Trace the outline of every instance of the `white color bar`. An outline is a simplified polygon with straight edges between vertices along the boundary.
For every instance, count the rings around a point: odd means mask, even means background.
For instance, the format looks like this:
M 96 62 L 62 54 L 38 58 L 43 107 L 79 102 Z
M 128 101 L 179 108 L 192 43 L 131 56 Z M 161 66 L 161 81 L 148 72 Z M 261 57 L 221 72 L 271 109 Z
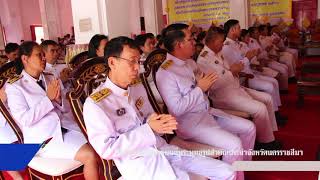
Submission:
M 320 161 L 237 161 L 232 164 L 233 169 L 237 171 L 320 171 Z M 320 176 L 319 179 L 320 180 Z

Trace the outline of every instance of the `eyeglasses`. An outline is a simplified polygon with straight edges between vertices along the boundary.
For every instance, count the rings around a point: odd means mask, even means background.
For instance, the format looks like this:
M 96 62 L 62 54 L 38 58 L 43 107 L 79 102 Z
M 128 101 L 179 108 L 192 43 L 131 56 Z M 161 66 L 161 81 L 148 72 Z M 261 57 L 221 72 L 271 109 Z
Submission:
M 140 61 L 140 59 L 138 60 L 132 60 L 120 57 L 114 56 L 112 57 L 117 58 L 125 60 L 130 64 L 128 65 L 134 66 L 132 65 L 138 64 L 138 65 L 142 63 L 144 61 Z

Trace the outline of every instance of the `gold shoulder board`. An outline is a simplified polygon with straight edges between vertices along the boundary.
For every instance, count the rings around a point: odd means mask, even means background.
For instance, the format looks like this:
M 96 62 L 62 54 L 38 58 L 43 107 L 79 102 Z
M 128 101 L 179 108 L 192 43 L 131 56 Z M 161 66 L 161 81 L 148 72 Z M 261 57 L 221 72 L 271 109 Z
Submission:
M 9 84 L 12 84 L 23 77 L 23 75 L 16 75 L 14 76 L 10 79 L 8 81 Z
M 138 79 L 133 80 L 131 84 L 129 85 L 133 86 L 137 85 L 141 83 L 141 79 L 140 78 L 136 78 Z
M 111 94 L 111 90 L 107 88 L 103 89 L 89 96 L 96 102 L 96 103 L 101 101 L 103 99 Z
M 166 61 L 163 65 L 162 63 L 161 68 L 165 70 L 169 68 L 173 63 L 173 61 L 171 60 Z

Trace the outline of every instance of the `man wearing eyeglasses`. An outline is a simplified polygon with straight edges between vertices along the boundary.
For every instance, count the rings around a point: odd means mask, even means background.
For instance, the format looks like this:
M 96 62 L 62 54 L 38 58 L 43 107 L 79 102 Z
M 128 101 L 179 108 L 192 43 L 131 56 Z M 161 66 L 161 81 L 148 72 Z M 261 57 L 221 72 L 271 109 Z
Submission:
M 206 74 L 202 73 L 195 62 L 191 58 L 195 51 L 195 42 L 191 35 L 188 25 L 182 24 L 172 24 L 162 31 L 162 36 L 164 39 L 164 44 L 169 53 L 167 55 L 167 59 L 161 66 L 157 72 L 156 77 L 156 83 L 162 98 L 167 106 L 169 113 L 173 115 L 177 118 L 179 125 L 177 133 L 181 138 L 209 145 L 233 152 L 238 152 L 243 150 L 253 149 L 256 134 L 255 125 L 248 120 L 227 114 L 220 110 L 216 109 L 210 107 L 207 92 L 211 86 L 213 86 L 218 77 L 215 73 Z M 223 155 L 223 161 L 231 164 L 235 161 L 250 160 L 251 156 L 244 156 L 240 154 Z M 237 179 L 244 179 L 243 172 L 238 172 Z
M 212 158 L 194 155 L 185 155 L 176 152 L 183 152 L 183 150 L 174 145 L 170 145 L 158 134 L 172 134 L 177 128 L 177 123 L 176 118 L 168 114 L 156 114 L 152 108 L 147 96 L 146 91 L 138 79 L 140 54 L 138 48 L 132 39 L 125 37 L 119 37 L 111 40 L 105 48 L 105 58 L 110 69 L 107 80 L 96 89 L 86 100 L 84 104 L 83 113 L 85 123 L 90 143 L 94 148 L 101 158 L 114 161 L 123 178 L 135 180 L 189 180 L 188 171 L 197 174 L 213 179 L 235 179 L 235 174 L 229 165 L 221 161 Z

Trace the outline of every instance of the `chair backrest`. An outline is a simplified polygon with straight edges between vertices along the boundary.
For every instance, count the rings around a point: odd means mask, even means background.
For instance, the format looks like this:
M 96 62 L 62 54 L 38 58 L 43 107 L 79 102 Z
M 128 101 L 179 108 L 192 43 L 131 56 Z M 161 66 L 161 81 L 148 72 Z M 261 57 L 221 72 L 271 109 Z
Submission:
M 18 141 L 18 143 L 23 143 L 23 135 L 21 130 L 11 115 L 4 103 L 0 100 L 0 111 L 13 130 L 17 137 Z M 15 62 L 11 61 L 12 62 L 7 63 L 0 68 L 0 88 L 2 88 L 5 84 L 7 80 L 13 77 L 16 73 Z
M 88 139 L 87 131 L 84 120 L 83 115 L 83 104 L 85 99 L 91 94 L 93 90 L 106 80 L 108 73 L 109 68 L 108 65 L 104 59 L 100 57 L 95 57 L 97 58 L 92 58 L 85 61 L 78 65 L 77 69 L 73 70 L 73 76 L 77 82 L 75 88 L 71 90 L 71 91 L 67 93 L 67 97 L 70 103 L 73 115 L 78 125 L 85 136 Z M 104 178 L 107 180 L 115 180 L 121 176 L 119 172 L 114 164 L 112 160 L 107 160 L 101 159 L 103 164 L 104 172 Z
M 146 59 L 144 63 L 145 72 L 139 75 L 142 81 L 142 82 L 146 89 L 148 96 L 149 100 L 155 111 L 155 112 L 160 113 L 168 113 L 164 102 L 161 97 L 162 96 L 155 97 L 160 94 L 157 88 L 156 81 L 156 73 L 159 68 L 161 65 L 166 59 L 167 51 L 162 49 L 157 49 L 150 53 Z M 163 107 L 162 107 L 158 104 L 163 104 Z
M 72 58 L 69 62 L 70 67 L 73 69 L 74 69 L 83 62 L 87 60 L 88 58 L 88 51 L 84 51 L 78 54 L 73 57 Z
M 76 120 L 84 135 L 87 136 L 87 132 L 86 130 L 82 113 L 83 113 L 83 105 L 84 101 L 100 83 L 104 81 L 107 77 L 108 70 L 108 66 L 104 59 L 100 57 L 96 57 L 88 60 L 80 64 L 73 72 L 73 77 L 77 83 L 74 89 L 67 93 L 67 97 L 71 105 L 74 116 Z
M 162 49 L 157 49 L 150 53 L 144 63 L 145 71 L 144 73 L 140 74 L 140 77 L 148 95 L 148 98 L 155 112 L 159 113 L 160 114 L 167 114 L 168 112 L 167 107 L 165 103 L 161 97 L 157 87 L 156 80 L 156 73 L 161 65 L 166 59 L 167 51 Z M 166 134 L 162 136 L 165 138 L 168 143 L 172 140 L 175 135 L 175 134 L 172 135 Z
M 16 65 L 15 61 L 11 61 L 7 63 L 5 63 L 2 67 L 1 65 L 0 72 L 0 79 L 2 79 L 6 80 L 11 78 L 16 75 L 16 68 L 15 63 Z

